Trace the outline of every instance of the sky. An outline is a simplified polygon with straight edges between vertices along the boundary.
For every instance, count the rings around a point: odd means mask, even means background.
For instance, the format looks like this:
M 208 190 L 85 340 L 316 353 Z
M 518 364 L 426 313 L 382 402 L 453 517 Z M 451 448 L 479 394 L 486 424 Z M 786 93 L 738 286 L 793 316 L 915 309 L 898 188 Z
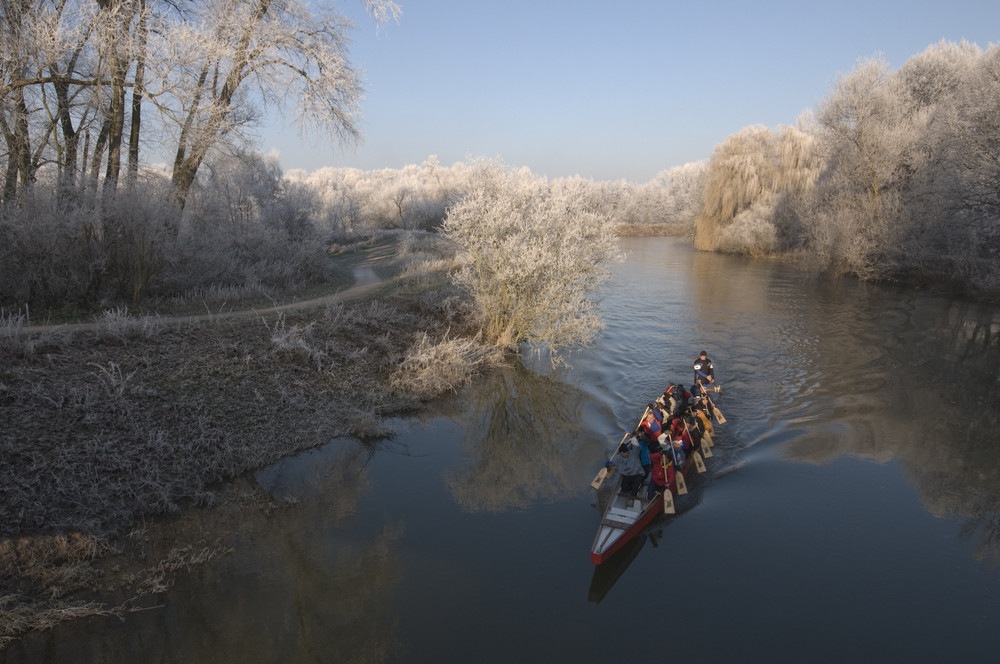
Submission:
M 510 0 L 483 2 L 468 0 L 398 0 L 403 12 L 400 21 L 380 28 L 365 14 L 360 0 L 338 0 L 336 8 L 356 23 L 349 55 L 354 66 L 363 71 L 365 92 L 358 125 L 364 138 L 359 146 L 339 146 L 335 138 L 301 133 L 290 119 L 276 112 L 266 115 L 258 132 L 262 152 L 277 151 L 283 170 L 352 167 L 370 170 L 420 164 L 433 154 L 445 166 L 479 157 L 498 158 L 509 167 L 527 167 L 537 176 L 645 182 L 669 168 L 709 158 L 715 146 L 744 127 L 791 125 L 828 95 L 838 75 L 850 72 L 859 59 L 882 55 L 894 70 L 939 40 L 973 42 L 984 48 L 1000 40 L 1000 3 L 993 0 L 843 0 L 835 3 L 644 0 Z

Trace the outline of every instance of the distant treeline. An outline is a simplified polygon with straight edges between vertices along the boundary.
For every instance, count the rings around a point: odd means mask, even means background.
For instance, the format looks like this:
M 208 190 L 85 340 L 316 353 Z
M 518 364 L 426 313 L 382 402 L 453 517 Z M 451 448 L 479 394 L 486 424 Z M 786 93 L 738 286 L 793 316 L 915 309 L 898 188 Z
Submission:
M 37 174 L 37 185 L 23 192 L 16 204 L 0 205 L 0 305 L 9 309 L 24 306 L 92 308 L 141 303 L 150 299 L 204 299 L 213 292 L 225 293 L 230 303 L 240 295 L 288 292 L 325 281 L 326 252 L 380 233 L 398 231 L 433 231 L 443 223 L 448 207 L 462 197 L 474 167 L 462 162 L 443 168 L 433 156 L 419 166 L 369 171 L 326 168 L 309 174 L 298 170 L 283 174 L 275 158 L 252 152 L 218 156 L 207 163 L 187 195 L 183 208 L 176 205 L 175 189 L 168 174 L 144 169 L 133 184 L 108 195 L 88 186 L 52 188 L 44 170 Z M 692 235 L 694 217 L 700 207 L 704 162 L 671 169 L 643 185 L 568 178 L 546 182 L 527 173 L 533 185 L 542 182 L 579 201 L 580 208 L 610 216 L 625 229 L 641 233 Z
M 891 72 L 881 59 L 864 60 L 837 81 L 828 97 L 791 127 L 749 127 L 721 142 L 709 160 L 667 170 L 646 183 L 598 182 L 577 177 L 549 181 L 529 174 L 509 181 L 533 180 L 580 202 L 576 208 L 611 218 L 622 235 L 670 234 L 691 237 L 699 249 L 763 256 L 795 257 L 835 274 L 852 274 L 864 279 L 947 284 L 984 297 L 1000 292 L 1000 48 L 941 42 Z M 468 187 L 472 164 L 441 165 L 433 155 L 421 165 L 372 171 L 338 168 L 282 173 L 275 158 L 243 149 L 220 133 L 180 197 L 177 167 L 133 168 L 123 186 L 107 186 L 110 173 L 86 168 L 82 155 L 72 163 L 42 158 L 70 146 L 44 117 L 59 119 L 59 99 L 46 96 L 53 109 L 36 113 L 23 131 L 37 149 L 27 154 L 7 119 L 0 158 L 0 176 L 11 186 L 0 206 L 0 306 L 9 311 L 23 307 L 92 309 L 162 300 L 210 300 L 213 292 L 230 303 L 242 297 L 294 291 L 329 279 L 326 252 L 373 234 L 396 231 L 435 231 Z M 4 104 L 21 98 L 17 88 L 0 88 Z M 85 140 L 79 147 L 108 166 L 106 146 L 101 160 Z M 37 93 L 52 81 L 19 88 Z M 95 110 L 93 130 L 108 120 Z

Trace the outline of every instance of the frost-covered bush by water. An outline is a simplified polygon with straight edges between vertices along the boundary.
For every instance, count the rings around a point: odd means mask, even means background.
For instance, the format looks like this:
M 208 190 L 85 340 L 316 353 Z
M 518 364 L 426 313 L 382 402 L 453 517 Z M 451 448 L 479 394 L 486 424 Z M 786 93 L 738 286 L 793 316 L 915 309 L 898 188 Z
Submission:
M 613 223 L 609 216 L 591 210 L 576 196 L 557 183 L 550 185 L 525 169 L 511 170 L 496 161 L 480 161 L 474 166 L 465 195 L 450 207 L 441 231 L 458 245 L 463 265 L 454 275 L 454 281 L 471 295 L 487 320 L 484 332 L 487 342 L 515 349 L 523 342 L 551 349 L 589 343 L 601 328 L 593 290 L 607 275 L 607 265 L 619 256 Z

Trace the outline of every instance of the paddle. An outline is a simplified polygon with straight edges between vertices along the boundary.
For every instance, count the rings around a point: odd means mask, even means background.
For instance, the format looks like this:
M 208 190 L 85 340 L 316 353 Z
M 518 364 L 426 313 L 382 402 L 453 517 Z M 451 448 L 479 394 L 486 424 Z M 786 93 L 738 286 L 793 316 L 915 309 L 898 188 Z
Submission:
M 609 472 L 606 466 L 602 466 L 598 473 L 595 477 L 591 484 L 592 488 L 599 490 L 604 481 L 609 474 Z M 627 439 L 631 434 L 631 432 L 626 432 L 622 440 L 615 448 L 608 460 L 609 461 L 613 459 L 618 449 Z M 640 425 L 650 410 L 647 406 L 639 422 Z
M 664 502 L 664 514 L 673 514 L 676 512 L 672 493 L 669 487 L 668 475 L 667 470 L 668 469 L 666 456 L 661 451 L 660 456 L 660 463 L 663 473 L 663 477 L 665 484 L 664 489 L 662 493 Z
M 707 469 L 702 458 L 697 449 L 692 449 L 692 457 L 699 474 L 706 472 Z M 685 431 L 691 440 L 693 446 L 693 440 L 686 420 L 684 420 Z M 707 455 L 711 453 L 706 448 Z
M 664 501 L 664 514 L 675 514 L 676 512 L 672 491 L 670 489 L 667 477 L 667 460 L 665 455 L 661 453 L 661 465 L 663 469 L 665 485 L 663 495 Z
M 717 420 L 720 424 L 725 424 L 726 420 L 722 413 L 710 398 L 709 399 L 706 394 L 706 398 L 711 406 L 715 416 Z
M 664 514 L 676 514 L 676 509 L 672 493 L 669 488 L 669 486 L 667 486 L 663 495 L 664 503 Z
M 601 467 L 601 468 L 591 483 L 592 488 L 599 490 L 603 482 L 610 473 L 606 465 Z M 620 447 L 631 433 L 626 433 L 622 440 L 615 448 L 608 460 L 610 462 L 614 457 Z
M 714 382 L 710 382 L 708 388 L 699 378 L 696 382 L 701 386 L 703 390 L 713 391 L 717 393 L 721 393 L 721 385 Z

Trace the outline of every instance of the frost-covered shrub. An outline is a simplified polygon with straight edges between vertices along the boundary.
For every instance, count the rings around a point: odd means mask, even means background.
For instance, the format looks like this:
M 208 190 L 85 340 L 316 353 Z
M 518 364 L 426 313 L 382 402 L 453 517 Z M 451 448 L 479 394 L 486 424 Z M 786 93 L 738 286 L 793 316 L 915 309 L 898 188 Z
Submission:
M 213 162 L 198 188 L 189 195 L 183 222 L 178 234 L 178 249 L 169 272 L 161 283 L 161 294 L 169 295 L 173 293 L 235 285 L 257 291 L 262 283 L 272 290 L 286 290 L 322 281 L 328 237 L 312 225 L 317 202 L 311 192 L 301 185 L 283 180 L 276 157 L 252 153 Z
M 514 349 L 523 341 L 552 348 L 591 342 L 602 325 L 591 293 L 607 274 L 607 264 L 618 256 L 613 222 L 607 215 L 587 209 L 586 202 L 569 189 L 555 189 L 525 169 L 511 170 L 496 161 L 480 161 L 473 167 L 466 194 L 450 208 L 441 231 L 458 245 L 463 267 L 454 274 L 455 283 L 468 292 L 488 320 L 484 332 L 488 342 Z
M 171 195 L 166 183 L 151 177 L 101 200 L 90 195 L 87 189 L 54 191 L 44 183 L 24 192 L 19 206 L 0 204 L 0 292 L 6 305 L 27 303 L 45 306 L 86 306 L 106 301 L 118 300 L 134 303 L 141 300 L 166 267 L 167 257 L 173 251 L 172 230 L 180 214 L 171 204 Z

